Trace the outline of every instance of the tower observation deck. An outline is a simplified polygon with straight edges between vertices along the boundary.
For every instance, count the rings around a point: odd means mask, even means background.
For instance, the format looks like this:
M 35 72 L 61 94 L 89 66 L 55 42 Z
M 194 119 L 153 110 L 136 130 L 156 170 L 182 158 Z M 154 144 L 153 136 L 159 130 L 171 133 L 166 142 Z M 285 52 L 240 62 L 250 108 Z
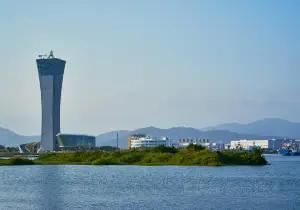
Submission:
M 66 61 L 59 59 L 54 57 L 52 50 L 49 55 L 39 55 L 37 60 L 36 59 L 39 76 L 41 95 L 42 117 L 41 140 L 41 146 L 40 151 L 45 152 L 50 151 L 54 151 L 57 149 L 56 142 L 56 136 L 60 131 L 60 112 L 61 94 L 63 78 L 64 70 Z

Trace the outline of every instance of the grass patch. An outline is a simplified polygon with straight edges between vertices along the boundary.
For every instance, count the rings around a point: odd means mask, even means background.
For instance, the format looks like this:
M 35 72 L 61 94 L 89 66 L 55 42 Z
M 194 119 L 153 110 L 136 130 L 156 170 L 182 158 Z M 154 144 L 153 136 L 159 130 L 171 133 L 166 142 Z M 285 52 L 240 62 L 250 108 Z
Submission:
M 6 165 L 33 165 L 34 163 L 34 161 L 24 158 L 14 157 L 9 159 L 4 159 L 0 160 L 0 166 L 3 165 L 1 166 Z

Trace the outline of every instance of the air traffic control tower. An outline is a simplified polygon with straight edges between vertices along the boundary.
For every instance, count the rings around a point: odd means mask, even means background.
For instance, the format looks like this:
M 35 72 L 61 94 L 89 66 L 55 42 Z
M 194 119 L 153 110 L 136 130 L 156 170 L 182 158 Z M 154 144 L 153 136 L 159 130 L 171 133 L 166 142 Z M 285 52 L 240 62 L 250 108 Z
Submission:
M 56 136 L 60 131 L 60 110 L 61 94 L 63 78 L 64 70 L 66 61 L 54 57 L 52 50 L 49 55 L 39 55 L 36 61 L 39 74 L 40 87 L 41 91 L 42 118 L 41 145 L 40 152 L 56 151 Z

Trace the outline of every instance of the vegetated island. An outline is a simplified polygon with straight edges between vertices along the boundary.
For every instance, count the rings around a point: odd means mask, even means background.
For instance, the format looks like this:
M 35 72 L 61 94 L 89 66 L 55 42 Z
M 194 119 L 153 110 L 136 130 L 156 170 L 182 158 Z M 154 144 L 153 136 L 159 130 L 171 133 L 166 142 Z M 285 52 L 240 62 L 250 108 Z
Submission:
M 30 165 L 34 164 L 39 165 L 143 165 L 147 166 L 160 165 L 171 165 L 194 166 L 214 166 L 237 165 L 266 165 L 267 161 L 262 154 L 261 150 L 245 151 L 211 151 L 201 146 L 194 145 L 190 145 L 186 148 L 178 149 L 171 147 L 160 146 L 155 148 L 147 149 L 120 150 L 114 151 L 101 151 L 79 152 L 72 152 L 50 153 L 42 154 L 35 160 L 24 159 L 15 157 L 10 159 L 0 160 L 0 165 Z

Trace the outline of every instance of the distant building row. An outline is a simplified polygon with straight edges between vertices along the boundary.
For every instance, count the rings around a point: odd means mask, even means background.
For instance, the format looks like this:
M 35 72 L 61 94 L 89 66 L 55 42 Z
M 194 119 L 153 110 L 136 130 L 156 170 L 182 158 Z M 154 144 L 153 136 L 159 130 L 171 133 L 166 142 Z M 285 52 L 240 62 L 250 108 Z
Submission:
M 182 148 L 186 147 L 191 144 L 204 146 L 212 150 L 222 150 L 226 149 L 235 150 L 251 150 L 255 148 L 260 148 L 266 150 L 278 150 L 282 148 L 282 146 L 291 141 L 300 147 L 300 140 L 280 139 L 272 139 L 270 140 L 266 139 L 250 140 L 246 139 L 236 140 L 232 140 L 229 144 L 225 144 L 214 142 L 208 139 L 198 138 L 180 138 L 176 139 L 167 137 L 155 137 L 142 134 L 138 134 L 128 137 L 128 149 L 137 148 L 149 148 L 156 147 L 161 145 L 166 146 L 172 146 L 178 148 Z
M 234 149 L 251 150 L 255 148 L 259 148 L 267 150 L 277 150 L 281 149 L 284 145 L 291 143 L 295 144 L 299 149 L 300 147 L 300 140 L 286 139 L 276 139 L 266 140 L 268 139 L 262 140 L 250 140 L 245 139 L 241 140 L 234 140 L 230 142 L 229 150 L 230 149 Z

